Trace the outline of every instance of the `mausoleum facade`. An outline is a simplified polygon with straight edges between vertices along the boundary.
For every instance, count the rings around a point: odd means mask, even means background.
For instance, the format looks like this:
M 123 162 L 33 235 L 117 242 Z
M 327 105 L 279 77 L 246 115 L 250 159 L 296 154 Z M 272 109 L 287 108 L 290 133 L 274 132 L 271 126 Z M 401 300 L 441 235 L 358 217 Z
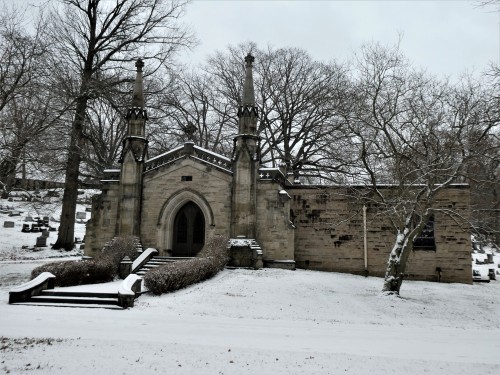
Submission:
M 102 193 L 93 199 L 92 216 L 87 225 L 85 254 L 92 256 L 115 236 L 132 235 L 139 237 L 143 246 L 157 249 L 161 255 L 179 257 L 196 256 L 211 235 L 222 235 L 232 239 L 237 254 L 237 247 L 247 247 L 258 254 L 264 267 L 301 268 L 383 276 L 395 235 L 393 228 L 356 200 L 350 198 L 353 186 L 320 186 L 302 185 L 288 179 L 285 170 L 265 167 L 260 162 L 260 139 L 257 133 L 258 110 L 255 101 L 252 72 L 253 56 L 245 57 L 246 71 L 241 105 L 238 109 L 239 129 L 234 140 L 234 150 L 230 157 L 223 156 L 197 146 L 191 142 L 150 159 L 147 158 L 147 141 L 145 134 L 147 115 L 144 105 L 142 74 L 143 63 L 139 60 L 132 104 L 127 114 L 128 132 L 124 140 L 119 169 L 105 171 L 106 176 L 102 183 Z M 414 247 L 407 269 L 408 276 L 414 279 L 472 283 L 470 237 L 457 222 L 445 215 L 436 214 L 433 221 L 432 246 Z M 444 208 L 452 206 L 466 217 L 469 207 L 469 191 L 467 185 L 456 185 L 442 191 L 435 204 Z M 252 266 L 235 254 L 234 265 Z

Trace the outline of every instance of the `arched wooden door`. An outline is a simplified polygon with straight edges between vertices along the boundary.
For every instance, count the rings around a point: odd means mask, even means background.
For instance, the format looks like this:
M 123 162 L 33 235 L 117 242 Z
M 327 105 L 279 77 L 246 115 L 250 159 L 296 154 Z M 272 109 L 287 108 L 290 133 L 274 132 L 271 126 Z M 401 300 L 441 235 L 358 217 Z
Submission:
M 205 220 L 201 210 L 194 202 L 188 202 L 178 212 L 174 220 L 172 255 L 182 257 L 190 257 L 195 256 L 200 251 L 204 244 L 205 234 Z

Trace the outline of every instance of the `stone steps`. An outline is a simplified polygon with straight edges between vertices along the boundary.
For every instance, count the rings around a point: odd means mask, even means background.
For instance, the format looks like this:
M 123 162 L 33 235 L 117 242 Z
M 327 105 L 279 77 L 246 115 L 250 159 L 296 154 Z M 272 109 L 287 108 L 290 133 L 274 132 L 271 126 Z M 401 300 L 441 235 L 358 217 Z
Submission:
M 26 302 L 19 303 L 18 304 L 44 306 L 64 306 L 79 307 L 112 308 L 123 309 L 119 306 L 118 293 L 79 292 L 61 291 L 55 290 L 43 290 L 38 296 L 33 296 Z
M 136 272 L 135 273 L 140 276 L 144 276 L 147 272 L 151 270 L 159 267 L 163 265 L 168 264 L 179 261 L 192 259 L 192 257 L 177 257 L 159 256 L 155 256 L 152 258 L 146 263 Z

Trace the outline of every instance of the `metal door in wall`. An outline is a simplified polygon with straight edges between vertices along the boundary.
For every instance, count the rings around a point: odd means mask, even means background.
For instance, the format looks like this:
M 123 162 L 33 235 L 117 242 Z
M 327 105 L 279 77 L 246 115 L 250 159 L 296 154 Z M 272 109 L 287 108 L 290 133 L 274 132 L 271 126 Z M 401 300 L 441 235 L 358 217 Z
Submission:
M 174 219 L 173 243 L 172 256 L 189 257 L 195 256 L 200 251 L 204 244 L 205 234 L 205 220 L 201 210 L 194 202 L 188 202 L 181 208 Z

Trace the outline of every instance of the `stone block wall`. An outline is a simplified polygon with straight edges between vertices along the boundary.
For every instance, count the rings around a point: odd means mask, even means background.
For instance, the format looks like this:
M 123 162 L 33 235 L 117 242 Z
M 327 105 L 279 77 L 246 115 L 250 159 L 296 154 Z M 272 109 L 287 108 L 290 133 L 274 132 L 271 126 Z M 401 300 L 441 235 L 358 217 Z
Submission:
M 365 274 L 364 259 L 364 237 L 362 204 L 353 199 L 345 187 L 299 187 L 287 189 L 292 198 L 291 203 L 292 218 L 297 228 L 295 234 L 295 258 L 297 267 L 319 270 L 361 274 Z M 471 283 L 470 236 L 465 226 L 439 210 L 435 215 L 435 228 L 436 250 L 414 250 L 410 256 L 407 269 L 408 277 L 423 280 L 438 280 L 437 267 L 441 268 L 441 282 L 452 282 Z M 395 231 L 387 220 L 368 209 L 367 214 L 367 254 L 369 275 L 384 276 L 388 256 L 395 240 Z M 441 191 L 435 202 L 435 207 L 441 209 L 452 209 L 467 218 L 469 210 L 469 189 L 463 186 L 457 186 Z
M 104 247 L 104 245 L 114 237 L 116 232 L 116 224 L 118 213 L 119 191 L 119 181 L 110 181 L 102 183 L 102 194 L 92 196 L 92 214 L 90 219 L 86 225 L 86 237 L 84 253 L 87 256 L 93 256 Z
M 275 182 L 269 181 L 262 181 L 258 184 L 257 191 L 257 226 L 256 230 L 257 234 L 256 238 L 263 251 L 263 260 L 294 260 L 294 239 L 295 231 L 290 220 L 290 199 L 283 194 L 278 194 L 282 189 L 281 185 Z
M 171 233 L 176 212 L 171 212 L 180 209 L 189 199 L 195 202 L 203 211 L 205 218 L 205 240 L 212 234 L 229 236 L 231 211 L 231 188 L 232 174 L 221 170 L 208 164 L 203 164 L 189 158 L 185 158 L 153 170 L 144 173 L 143 198 L 141 221 L 141 238 L 144 248 L 153 247 L 158 249 L 161 255 L 167 255 L 169 237 Z

